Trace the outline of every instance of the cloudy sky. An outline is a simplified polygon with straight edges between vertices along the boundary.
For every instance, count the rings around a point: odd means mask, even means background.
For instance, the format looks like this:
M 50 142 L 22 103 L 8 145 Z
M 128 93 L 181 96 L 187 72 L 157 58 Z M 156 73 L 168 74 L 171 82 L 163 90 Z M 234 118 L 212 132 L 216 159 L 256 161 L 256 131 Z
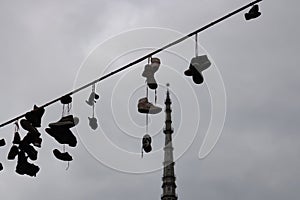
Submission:
M 172 76 L 167 76 L 169 67 L 163 68 L 157 78 L 161 84 L 157 103 L 163 106 L 165 95 L 165 83 L 170 82 L 172 91 L 175 143 L 177 187 L 178 199 L 264 199 L 299 199 L 300 161 L 300 137 L 298 133 L 299 127 L 300 97 L 297 93 L 300 71 L 296 65 L 300 62 L 298 41 L 299 31 L 299 4 L 296 0 L 282 1 L 275 0 L 269 1 L 265 0 L 260 4 L 262 15 L 259 19 L 246 22 L 241 13 L 201 34 L 198 41 L 208 53 L 221 74 L 226 89 L 227 103 L 226 121 L 219 141 L 210 155 L 201 161 L 198 157 L 199 149 L 208 126 L 210 111 L 208 85 L 194 87 L 190 79 L 186 81 L 196 93 L 196 100 L 181 94 L 187 86 L 183 82 L 178 87 L 175 70 Z M 82 0 L 66 1 L 17 1 L 0 0 L 0 56 L 1 77 L 0 84 L 2 95 L 0 107 L 0 121 L 2 122 L 30 110 L 34 104 L 41 105 L 54 98 L 60 96 L 87 81 L 110 71 L 130 60 L 149 51 L 148 47 L 157 47 L 198 28 L 249 2 L 245 0 L 155 1 L 86 1 Z M 101 127 L 94 133 L 87 126 L 87 116 L 91 114 L 90 108 L 84 104 L 83 99 L 88 97 L 89 90 L 74 96 L 74 112 L 81 120 L 80 125 L 75 133 L 79 142 L 77 148 L 67 148 L 74 158 L 69 170 L 65 170 L 66 164 L 56 160 L 52 154 L 53 148 L 62 148 L 44 132 L 48 123 L 58 120 L 61 115 L 61 107 L 59 103 L 50 106 L 46 110 L 41 131 L 43 135 L 43 147 L 39 152 L 38 164 L 41 169 L 36 178 L 20 176 L 14 172 L 16 162 L 6 160 L 13 134 L 14 127 L 10 125 L 0 129 L 0 138 L 5 138 L 8 144 L 0 149 L 0 160 L 5 168 L 0 174 L 0 194 L 2 199 L 46 199 L 102 199 L 109 200 L 126 199 L 140 199 L 147 200 L 160 199 L 162 170 L 156 164 L 162 162 L 163 156 L 161 149 L 163 142 L 161 130 L 163 126 L 164 113 L 151 118 L 152 125 L 149 130 L 154 137 L 154 152 L 139 160 L 140 140 L 144 133 L 144 117 L 135 112 L 136 102 L 144 91 L 144 80 L 140 76 L 142 65 L 131 70 L 126 76 L 118 75 L 98 85 L 101 95 L 96 112 Z M 103 133 L 115 145 L 134 157 L 124 157 L 106 149 L 104 140 L 97 142 Z M 172 66 L 180 73 L 188 66 L 175 67 L 176 63 L 184 62 L 177 57 L 171 60 L 170 55 L 161 54 L 157 56 L 165 59 L 166 66 Z M 200 128 L 194 130 L 192 126 L 200 120 L 193 121 L 195 115 L 194 106 L 199 106 L 201 111 Z M 146 48 L 121 58 L 120 54 L 137 48 Z M 106 64 L 98 65 L 102 58 L 110 59 L 111 65 Z M 129 114 L 136 127 L 127 122 L 125 114 Z M 145 42 L 145 37 L 151 43 L 141 42 L 144 46 L 134 46 L 140 40 Z M 160 34 L 149 27 L 163 28 Z M 130 40 L 124 40 L 116 35 L 126 35 Z M 125 46 L 126 51 L 112 54 Z M 118 115 L 125 107 L 128 113 Z M 186 80 L 182 73 L 179 78 Z M 191 103 L 201 98 L 201 102 Z

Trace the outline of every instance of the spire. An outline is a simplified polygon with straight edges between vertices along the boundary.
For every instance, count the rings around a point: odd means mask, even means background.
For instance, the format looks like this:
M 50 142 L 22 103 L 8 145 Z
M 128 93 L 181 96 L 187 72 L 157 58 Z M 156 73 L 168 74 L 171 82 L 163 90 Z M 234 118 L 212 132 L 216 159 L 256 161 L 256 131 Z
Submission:
M 164 164 L 164 166 L 162 182 L 163 181 L 162 187 L 163 191 L 162 197 L 161 195 L 161 200 L 177 200 L 176 187 L 177 187 L 175 182 L 176 180 L 174 169 L 173 153 L 172 138 L 173 130 L 172 126 L 171 113 L 172 112 L 171 107 L 171 103 L 172 103 L 170 98 L 169 89 L 167 89 L 167 91 L 165 103 L 166 108 L 165 109 L 166 116 L 164 133 L 165 135 L 164 159 L 163 166 Z M 169 84 L 167 84 L 167 87 L 169 87 Z

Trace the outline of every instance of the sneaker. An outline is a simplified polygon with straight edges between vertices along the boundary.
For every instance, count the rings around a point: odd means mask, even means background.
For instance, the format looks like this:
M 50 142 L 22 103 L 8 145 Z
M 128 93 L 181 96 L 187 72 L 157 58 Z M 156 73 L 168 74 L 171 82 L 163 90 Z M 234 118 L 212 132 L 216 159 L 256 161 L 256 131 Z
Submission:
M 62 117 L 59 121 L 52 123 L 49 124 L 49 127 L 52 128 L 71 128 L 75 126 L 75 125 L 79 123 L 75 123 L 76 121 L 73 116 L 74 115 L 67 115 L 69 116 Z
M 58 149 L 54 149 L 53 152 L 54 156 L 58 159 L 64 161 L 72 161 L 73 159 L 71 155 L 67 152 L 62 153 L 62 151 L 61 153 Z
M 58 142 L 61 144 L 67 144 L 71 147 L 75 147 L 77 144 L 77 140 L 75 136 L 73 134 L 69 129 L 61 128 L 47 128 L 44 130 Z
M 152 58 L 151 60 L 151 64 L 149 65 L 150 64 L 145 65 L 144 72 L 143 70 L 142 76 L 146 78 L 146 80 L 147 84 L 150 89 L 157 89 L 158 86 L 156 81 L 154 77 L 154 74 L 158 69 L 160 65 L 160 60 L 157 58 Z
M 261 12 L 259 12 L 259 7 L 258 5 L 254 5 L 249 11 L 248 13 L 245 13 L 245 18 L 246 20 L 250 20 L 258 17 L 261 15 Z
M 156 114 L 162 111 L 162 108 L 155 106 L 151 103 L 149 102 L 148 101 L 147 97 L 143 98 L 138 101 L 138 112 L 146 114 L 148 113 L 151 114 Z
M 203 71 L 208 68 L 211 64 L 211 63 L 206 55 L 201 55 L 203 56 L 197 56 L 193 58 L 192 59 L 190 64 L 189 69 L 188 69 L 183 73 L 187 76 L 192 76 L 194 83 L 199 84 L 203 83 L 204 79 L 202 74 L 202 70 Z
M 28 157 L 32 160 L 37 160 L 37 156 L 38 152 L 34 149 L 34 147 L 30 145 L 25 143 L 21 143 L 19 146 L 19 149 L 27 154 Z
M 4 170 L 3 169 L 3 166 L 1 162 L 0 164 L 0 171 Z
M 151 143 L 151 136 L 147 134 L 145 135 L 144 136 L 142 140 L 142 147 L 145 152 L 148 153 L 152 150 Z
M 27 158 L 24 152 L 20 152 L 18 155 L 18 160 L 15 172 L 21 175 L 25 175 L 25 174 L 29 176 L 35 177 L 38 172 L 40 168 L 37 166 L 31 163 L 28 163 Z
M 27 132 L 31 132 L 31 133 L 39 136 L 41 135 L 38 131 L 28 120 L 24 119 L 23 118 L 20 122 L 21 125 L 23 129 L 29 131 Z
M 8 154 L 8 155 L 7 159 L 10 160 L 14 160 L 17 155 L 18 155 L 19 151 L 18 147 L 15 145 L 13 145 L 10 150 Z
M 72 97 L 70 95 L 66 95 L 62 97 L 61 98 L 60 100 L 62 104 L 70 104 L 72 101 Z
M 98 126 L 97 121 L 98 120 L 94 117 L 91 117 L 93 118 L 88 117 L 89 121 L 89 126 L 94 130 L 96 130 Z
M 6 144 L 5 139 L 0 139 L 0 147 L 7 145 Z
M 20 144 L 21 138 L 18 132 L 16 132 L 15 131 L 14 136 L 12 143 L 15 144 Z
M 28 112 L 25 114 L 25 118 L 35 127 L 41 127 L 41 119 L 45 111 L 45 109 L 44 108 L 40 108 L 35 105 L 34 106 L 34 107 L 32 111 Z

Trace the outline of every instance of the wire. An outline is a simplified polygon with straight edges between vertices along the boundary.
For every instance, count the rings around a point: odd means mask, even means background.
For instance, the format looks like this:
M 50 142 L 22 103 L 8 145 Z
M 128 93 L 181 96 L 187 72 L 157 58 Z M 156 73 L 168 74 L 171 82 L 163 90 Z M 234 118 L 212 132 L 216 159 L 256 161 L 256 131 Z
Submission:
M 146 55 L 141 57 L 122 67 L 103 76 L 93 81 L 74 90 L 45 104 L 39 107 L 44 108 L 60 100 L 63 96 L 68 95 L 70 96 L 94 84 L 108 78 L 109 77 L 122 71 L 147 59 L 148 59 L 154 55 L 179 43 L 191 37 L 196 34 L 201 32 L 209 28 L 242 11 L 248 8 L 249 7 L 254 5 L 264 0 L 256 0 L 252 2 L 228 14 L 204 26 L 180 38 L 156 50 Z M 3 127 L 21 118 L 25 117 L 26 112 L 23 114 L 18 116 L 6 122 L 1 124 L 0 127 Z

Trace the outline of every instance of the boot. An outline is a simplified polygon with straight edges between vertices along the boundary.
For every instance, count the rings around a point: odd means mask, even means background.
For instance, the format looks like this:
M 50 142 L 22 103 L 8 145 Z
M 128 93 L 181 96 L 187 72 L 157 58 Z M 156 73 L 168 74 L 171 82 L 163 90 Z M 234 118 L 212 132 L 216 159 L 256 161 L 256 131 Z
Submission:
M 25 114 L 25 118 L 35 127 L 41 127 L 41 119 L 45 111 L 45 109 L 44 108 L 40 108 L 35 105 L 34 104 L 34 109 L 32 111 L 28 112 Z

